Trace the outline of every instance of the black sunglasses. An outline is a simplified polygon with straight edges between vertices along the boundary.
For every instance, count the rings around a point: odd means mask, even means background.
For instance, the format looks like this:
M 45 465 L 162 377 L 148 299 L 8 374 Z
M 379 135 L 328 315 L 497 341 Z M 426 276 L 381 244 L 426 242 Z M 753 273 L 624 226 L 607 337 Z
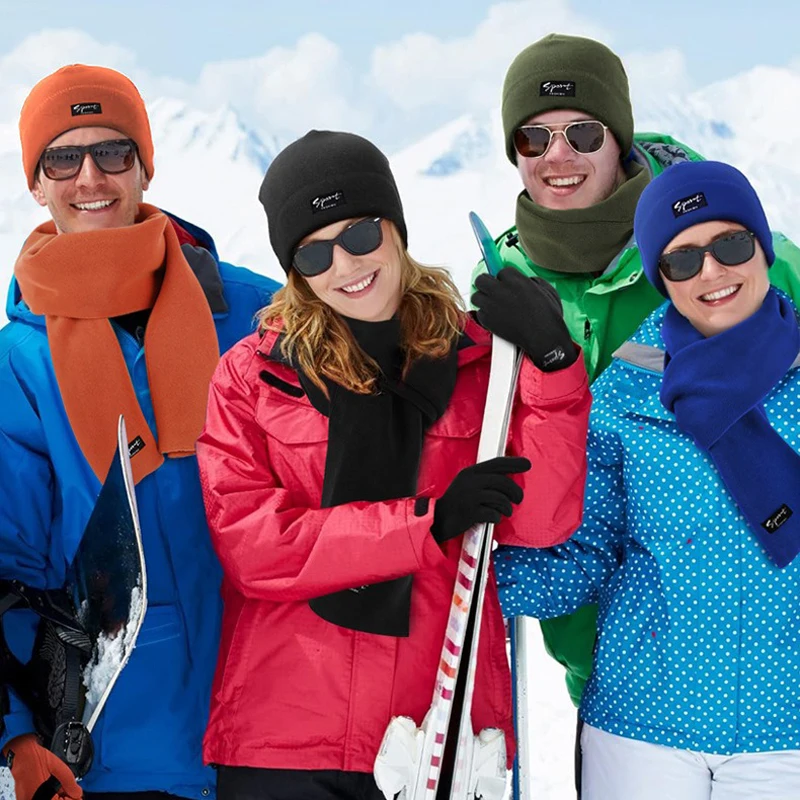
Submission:
M 136 162 L 137 147 L 132 139 L 121 139 L 97 142 L 89 145 L 78 145 L 48 148 L 43 152 L 39 162 L 42 171 L 48 179 L 57 181 L 72 178 L 80 172 L 85 157 L 88 153 L 98 169 L 107 174 L 119 174 L 130 170 Z
M 523 125 L 514 132 L 514 144 L 518 153 L 524 157 L 533 158 L 539 158 L 544 156 L 548 150 L 555 134 L 561 134 L 572 149 L 579 154 L 589 154 L 597 152 L 605 145 L 607 126 L 597 120 L 586 120 L 569 123 L 562 129 L 554 130 L 546 125 Z
M 331 267 L 333 259 L 333 247 L 338 244 L 349 253 L 356 256 L 366 255 L 380 247 L 383 240 L 380 217 L 364 219 L 354 223 L 343 230 L 334 239 L 313 241 L 296 249 L 293 260 L 293 265 L 302 276 L 311 277 L 321 274 Z
M 684 248 L 663 254 L 659 261 L 659 269 L 668 280 L 675 282 L 689 280 L 698 274 L 702 269 L 706 253 L 711 253 L 715 260 L 723 266 L 739 266 L 751 260 L 755 253 L 755 233 L 748 231 L 737 231 L 722 237 L 703 247 Z

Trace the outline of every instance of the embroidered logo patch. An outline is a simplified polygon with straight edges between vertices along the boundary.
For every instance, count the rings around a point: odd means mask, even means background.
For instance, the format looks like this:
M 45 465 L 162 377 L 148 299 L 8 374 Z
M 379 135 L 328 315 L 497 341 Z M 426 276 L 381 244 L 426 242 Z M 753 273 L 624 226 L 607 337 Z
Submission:
M 128 447 L 129 453 L 129 457 L 133 457 L 145 447 L 145 443 L 141 436 L 137 436 L 136 438 L 129 443 Z
M 700 209 L 708 205 L 705 195 L 701 191 L 695 194 L 679 200 L 672 204 L 673 217 L 678 218 L 683 215 Z
M 72 116 L 77 116 L 101 114 L 102 110 L 101 104 L 97 101 L 92 103 L 78 103 L 71 105 L 71 112 Z
M 566 358 L 566 354 L 563 348 L 558 347 L 544 355 L 543 367 L 547 367 L 555 363 L 558 363 Z
M 334 208 L 346 203 L 343 191 L 338 190 L 324 195 L 317 196 L 311 200 L 312 213 L 316 213 Z
M 574 97 L 576 93 L 576 85 L 575 81 L 545 81 L 540 84 L 540 96 L 551 97 Z
M 785 504 L 780 507 L 766 520 L 761 524 L 769 533 L 774 533 L 793 515 L 793 511 Z

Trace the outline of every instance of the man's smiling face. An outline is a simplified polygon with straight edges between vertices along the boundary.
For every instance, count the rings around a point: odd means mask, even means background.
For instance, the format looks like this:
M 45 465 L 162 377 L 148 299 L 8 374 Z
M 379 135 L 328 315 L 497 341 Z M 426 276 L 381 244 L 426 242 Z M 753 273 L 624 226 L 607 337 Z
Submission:
M 39 204 L 48 208 L 59 233 L 71 233 L 133 225 L 144 191 L 148 188 L 149 182 L 137 155 L 133 168 L 119 174 L 106 174 L 97 167 L 91 156 L 87 152 L 78 174 L 71 178 L 55 181 L 46 177 L 40 168 L 31 194 Z M 72 145 L 87 145 L 104 141 L 127 138 L 124 134 L 112 128 L 100 127 L 84 127 L 70 130 L 60 135 L 49 144 L 47 149 Z
M 597 152 L 586 154 L 577 153 L 561 134 L 554 134 L 547 151 L 542 157 L 534 158 L 517 155 L 517 167 L 525 188 L 533 202 L 545 208 L 560 210 L 588 208 L 608 198 L 625 179 L 625 174 L 621 164 L 619 145 L 609 129 L 604 144 Z M 562 130 L 567 123 L 593 119 L 587 113 L 568 109 L 560 109 L 540 113 L 526 120 L 522 125 L 544 125 L 554 130 Z

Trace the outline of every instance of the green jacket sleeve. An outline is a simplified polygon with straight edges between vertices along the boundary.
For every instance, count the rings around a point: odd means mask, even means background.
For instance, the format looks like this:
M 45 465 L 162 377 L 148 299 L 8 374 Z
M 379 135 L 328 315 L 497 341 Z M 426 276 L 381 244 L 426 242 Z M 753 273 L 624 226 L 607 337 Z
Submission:
M 773 232 L 773 244 L 776 256 L 775 261 L 769 271 L 770 282 L 788 295 L 796 307 L 800 307 L 800 248 L 780 232 Z

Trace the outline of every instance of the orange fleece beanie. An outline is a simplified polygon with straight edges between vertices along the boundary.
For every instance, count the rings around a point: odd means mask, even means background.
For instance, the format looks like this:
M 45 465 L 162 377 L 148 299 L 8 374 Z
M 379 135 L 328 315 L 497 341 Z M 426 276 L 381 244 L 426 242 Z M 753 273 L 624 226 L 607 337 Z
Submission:
M 24 169 L 29 188 L 33 188 L 36 168 L 42 153 L 54 139 L 69 130 L 81 127 L 106 127 L 116 129 L 135 142 L 148 178 L 152 179 L 154 171 L 152 135 L 144 103 L 134 84 L 124 75 L 114 70 L 102 67 L 74 64 L 62 68 L 38 82 L 31 91 L 22 107 L 19 124 Z

